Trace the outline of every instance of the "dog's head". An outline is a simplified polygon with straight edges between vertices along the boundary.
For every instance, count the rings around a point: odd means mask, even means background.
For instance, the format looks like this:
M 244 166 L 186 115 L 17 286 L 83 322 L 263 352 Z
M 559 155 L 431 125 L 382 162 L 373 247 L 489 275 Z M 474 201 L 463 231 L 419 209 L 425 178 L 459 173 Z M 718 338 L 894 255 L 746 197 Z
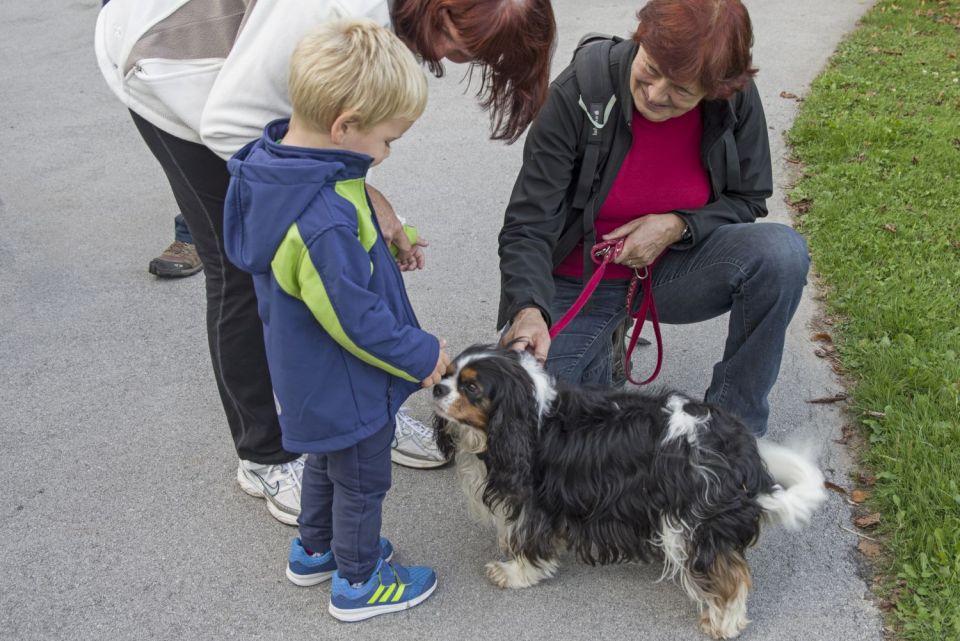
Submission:
M 439 420 L 436 432 L 440 449 L 448 453 L 452 450 L 485 455 L 489 475 L 488 486 L 497 484 L 494 477 L 511 476 L 511 480 L 502 479 L 509 484 L 525 483 L 529 474 L 540 418 L 549 410 L 556 396 L 554 382 L 532 355 L 489 345 L 474 345 L 455 358 L 443 379 L 433 388 L 434 410 Z

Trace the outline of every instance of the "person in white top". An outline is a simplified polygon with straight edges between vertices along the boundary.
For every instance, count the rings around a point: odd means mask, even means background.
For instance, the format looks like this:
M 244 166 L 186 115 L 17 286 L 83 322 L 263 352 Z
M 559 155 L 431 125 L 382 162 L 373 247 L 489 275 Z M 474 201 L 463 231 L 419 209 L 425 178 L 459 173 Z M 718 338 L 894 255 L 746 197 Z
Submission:
M 440 77 L 443 59 L 479 67 L 480 105 L 490 113 L 492 138 L 513 143 L 537 115 L 546 97 L 556 28 L 550 0 L 111 0 L 99 13 L 95 37 L 97 60 L 107 84 L 128 109 L 143 139 L 162 166 L 196 244 L 206 279 L 208 341 L 217 385 L 239 458 L 237 480 L 246 493 L 266 499 L 270 513 L 284 523 L 295 524 L 299 511 L 302 458 L 283 449 L 251 278 L 228 262 L 223 249 L 223 204 L 229 178 L 225 161 L 248 142 L 258 137 L 268 121 L 291 114 L 286 82 L 292 50 L 301 37 L 323 22 L 343 17 L 368 17 L 388 27 Z M 434 467 L 447 462 L 433 446 L 429 429 L 400 411 L 392 456 L 395 462 L 415 467 Z M 385 239 L 399 248 L 397 259 L 402 270 L 420 269 L 424 266 L 423 239 L 411 244 L 386 197 L 367 186 Z

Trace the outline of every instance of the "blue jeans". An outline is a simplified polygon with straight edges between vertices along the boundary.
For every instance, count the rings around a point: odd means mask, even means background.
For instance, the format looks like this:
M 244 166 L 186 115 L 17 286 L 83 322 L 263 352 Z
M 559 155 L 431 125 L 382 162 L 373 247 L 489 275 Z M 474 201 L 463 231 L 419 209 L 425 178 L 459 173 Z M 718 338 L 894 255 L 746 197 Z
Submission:
M 301 498 L 301 513 L 298 519 L 301 543 L 313 552 L 324 552 L 332 548 L 341 576 L 355 584 L 369 578 L 380 558 L 379 542 L 382 519 L 382 502 L 391 485 L 391 469 L 390 448 L 394 433 L 394 424 L 391 420 L 384 428 L 353 446 L 336 452 L 308 455 L 303 472 Z
M 691 250 L 669 250 L 653 269 L 654 298 L 660 321 L 666 324 L 696 323 L 730 312 L 727 337 L 722 360 L 714 365 L 712 379 L 703 399 L 738 415 L 757 437 L 766 433 L 769 408 L 767 397 L 779 374 L 786 330 L 799 304 L 809 266 L 809 257 L 804 239 L 788 226 L 772 223 L 722 225 Z M 545 367 L 562 382 L 612 384 L 611 356 L 614 330 L 626 319 L 625 303 L 627 280 L 603 281 L 582 311 L 552 342 Z M 557 276 L 555 280 L 556 292 L 550 311 L 554 321 L 566 313 L 583 288 L 582 280 Z
M 178 214 L 175 218 L 175 240 L 189 244 L 193 244 L 193 239 L 186 222 L 182 214 Z

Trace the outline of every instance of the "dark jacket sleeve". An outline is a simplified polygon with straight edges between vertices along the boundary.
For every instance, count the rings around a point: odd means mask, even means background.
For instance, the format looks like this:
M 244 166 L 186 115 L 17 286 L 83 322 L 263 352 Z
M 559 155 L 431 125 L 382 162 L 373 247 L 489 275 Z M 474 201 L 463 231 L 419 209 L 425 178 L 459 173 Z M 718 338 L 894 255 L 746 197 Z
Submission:
M 714 182 L 719 181 L 721 188 L 717 197 L 702 208 L 678 210 L 692 232 L 691 242 L 671 246 L 676 249 L 688 248 L 706 237 L 716 228 L 726 224 L 752 222 L 767 215 L 766 199 L 771 196 L 773 187 L 770 148 L 764 112 L 756 85 L 752 82 L 732 100 L 736 120 L 733 127 L 732 141 L 721 139 L 722 149 L 718 152 L 723 155 L 716 159 L 712 153 L 708 155 L 709 162 L 723 166 L 711 168 L 711 173 L 720 172 Z M 724 137 L 730 137 L 731 133 L 727 132 Z
M 552 84 L 546 104 L 531 127 L 525 142 L 522 167 L 516 180 L 499 237 L 501 295 L 497 327 L 501 328 L 522 309 L 528 307 L 539 307 L 549 324 L 549 306 L 554 294 L 552 253 L 565 224 L 564 197 L 572 181 L 583 117 L 575 101 L 564 88 L 567 83 L 575 83 L 569 68 Z

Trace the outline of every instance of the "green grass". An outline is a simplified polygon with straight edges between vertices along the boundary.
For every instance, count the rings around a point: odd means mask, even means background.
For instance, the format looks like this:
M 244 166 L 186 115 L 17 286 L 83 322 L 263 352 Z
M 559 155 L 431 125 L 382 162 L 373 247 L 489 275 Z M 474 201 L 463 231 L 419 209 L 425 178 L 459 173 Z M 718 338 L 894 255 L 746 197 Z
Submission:
M 960 639 L 960 285 L 960 0 L 880 0 L 836 53 L 807 96 L 789 139 L 805 171 L 791 195 L 794 201 L 810 201 L 798 224 L 810 242 L 815 268 L 826 284 L 828 311 L 837 319 L 835 339 L 842 362 L 854 381 L 851 418 L 861 425 L 868 444 L 862 456 L 877 478 L 872 501 L 884 518 L 878 532 L 891 553 L 876 569 L 885 579 L 881 592 L 895 603 L 892 614 L 898 636 L 905 639 Z

